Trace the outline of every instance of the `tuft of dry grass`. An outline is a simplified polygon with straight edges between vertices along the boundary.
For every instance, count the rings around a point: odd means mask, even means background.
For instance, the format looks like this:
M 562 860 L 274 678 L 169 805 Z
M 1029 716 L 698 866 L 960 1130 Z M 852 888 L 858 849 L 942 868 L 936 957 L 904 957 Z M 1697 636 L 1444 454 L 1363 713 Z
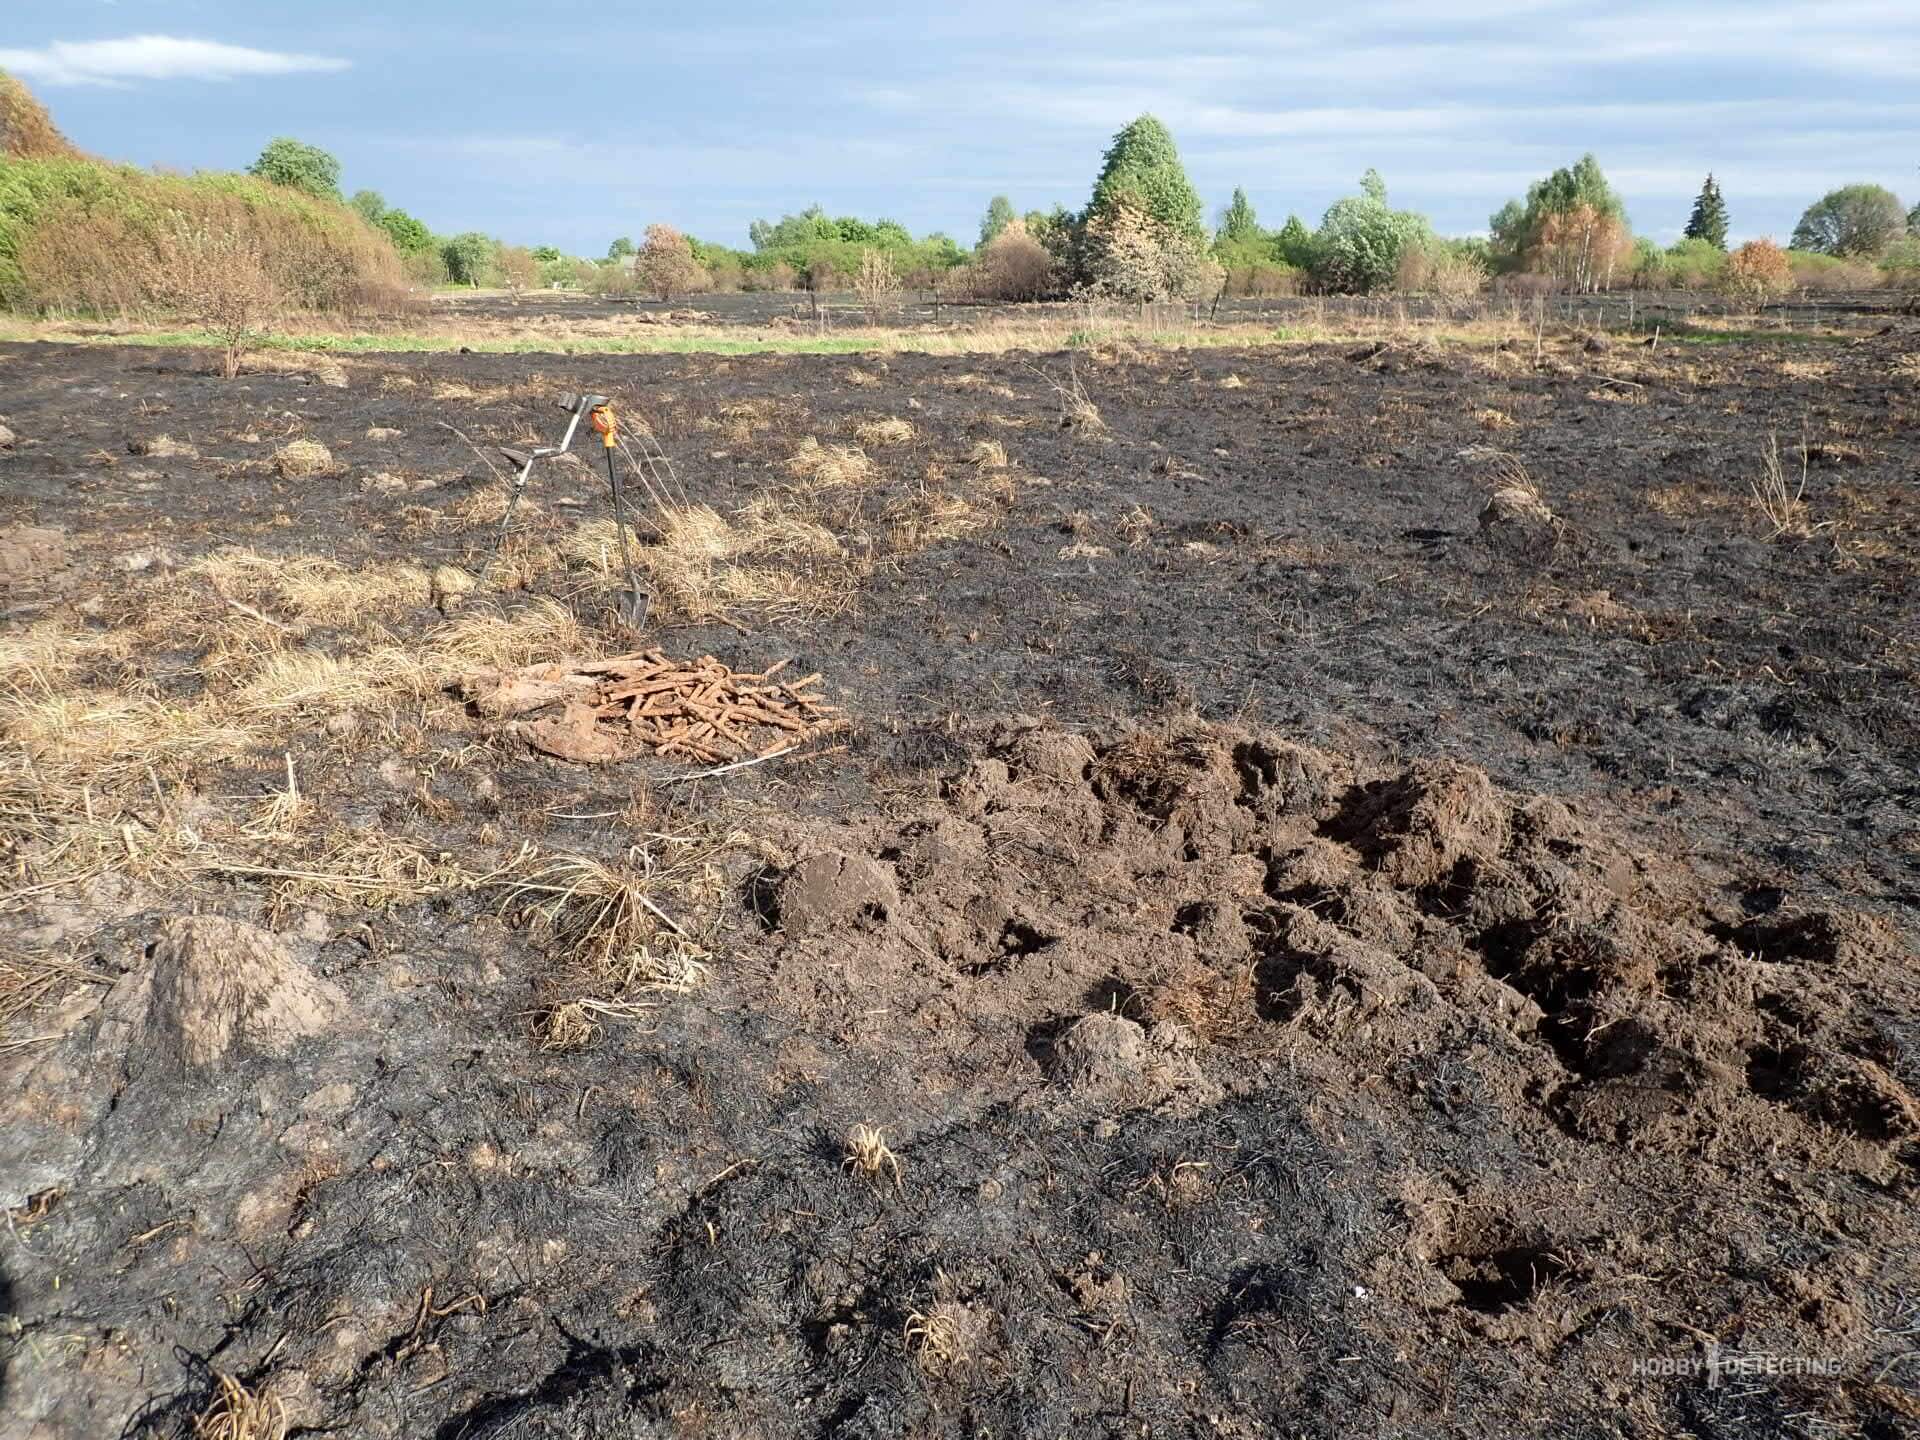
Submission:
M 334 625 L 426 606 L 432 600 L 432 580 L 427 570 L 405 563 L 373 565 L 353 569 L 323 557 L 303 554 L 271 555 L 243 547 L 227 547 L 192 561 L 179 572 L 183 579 L 204 579 L 223 600 L 257 606 L 275 606 L 299 619 L 322 625 Z M 175 592 L 179 605 L 195 605 L 193 596 Z
M 230 1374 L 215 1373 L 216 1391 L 209 1407 L 193 1420 L 194 1440 L 285 1440 L 289 1420 L 281 1401 L 269 1394 L 256 1394 Z
M 510 612 L 477 607 L 431 632 L 428 655 L 431 668 L 450 679 L 463 670 L 485 667 L 502 668 L 580 656 L 590 648 L 587 634 L 573 610 L 543 596 Z
M 855 1125 L 846 1137 L 844 1144 L 843 1168 L 856 1173 L 869 1182 L 875 1181 L 884 1173 L 890 1175 L 897 1191 L 901 1186 L 901 1167 L 893 1151 L 888 1147 L 880 1130 L 864 1123 Z
M 1478 411 L 1475 418 L 1480 429 L 1491 432 L 1514 428 L 1518 423 L 1507 413 L 1494 407 L 1485 407 Z
M 878 448 L 908 444 L 916 434 L 914 426 L 906 420 L 895 417 L 889 417 L 860 424 L 855 431 L 855 437 L 862 446 Z
M 1116 521 L 1116 534 L 1131 547 L 1137 547 L 1150 535 L 1156 524 L 1155 518 L 1149 510 L 1136 503 Z
M 997 440 L 983 439 L 975 443 L 969 452 L 968 461 L 978 470 L 997 470 L 1006 468 L 1009 462 L 1007 452 L 1003 444 Z
M 906 1319 L 903 1330 L 903 1340 L 917 1367 L 929 1375 L 936 1377 L 949 1373 L 965 1365 L 969 1358 L 965 1338 L 968 1327 L 965 1307 L 953 1301 L 943 1300 L 935 1303 L 926 1311 L 913 1311 Z
M 284 478 L 305 478 L 333 472 L 337 467 L 331 452 L 323 445 L 312 440 L 300 439 L 291 442 L 274 453 L 272 462 L 276 472 Z
M 876 478 L 876 468 L 870 458 L 859 447 L 839 446 L 823 446 L 816 438 L 808 436 L 787 463 L 787 471 L 816 489 L 865 484 Z
M 1237 389 L 1244 388 L 1245 384 L 1244 380 L 1235 373 L 1231 373 L 1219 381 L 1219 388 L 1226 389 Z
M 542 931 L 557 950 L 617 995 L 649 990 L 682 993 L 699 985 L 707 973 L 706 955 L 660 902 L 678 893 L 697 905 L 712 898 L 716 885 L 711 861 L 731 842 L 708 834 L 657 847 L 634 846 L 619 865 L 568 852 L 544 856 L 527 853 L 497 879 L 505 907 Z
M 100 631 L 83 628 L 62 619 L 43 620 L 0 634 L 0 688 L 15 692 L 30 691 L 52 696 L 75 671 L 99 660 L 123 660 L 133 651 L 134 637 L 129 631 Z

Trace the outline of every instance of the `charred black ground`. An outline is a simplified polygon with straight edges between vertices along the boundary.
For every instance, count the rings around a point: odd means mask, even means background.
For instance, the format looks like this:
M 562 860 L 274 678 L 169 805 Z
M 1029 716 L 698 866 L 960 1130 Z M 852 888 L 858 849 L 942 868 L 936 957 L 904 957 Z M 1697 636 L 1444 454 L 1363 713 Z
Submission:
M 1920 635 L 1915 339 L 1913 335 L 1687 345 L 1381 346 L 953 357 L 380 357 L 220 382 L 197 353 L 35 345 L 0 353 L 0 524 L 63 528 L 67 562 L 23 566 L 9 619 L 103 627 L 217 546 L 480 570 L 492 529 L 459 508 L 492 478 L 444 421 L 485 445 L 552 430 L 548 391 L 602 389 L 650 425 L 696 498 L 731 513 L 782 482 L 803 439 L 850 445 L 878 418 L 910 423 L 844 517 L 875 557 L 829 614 L 734 610 L 739 627 L 666 617 L 648 644 L 818 672 L 857 721 L 844 752 L 675 787 L 664 764 L 580 770 L 529 753 L 448 704 L 346 735 L 315 720 L 290 744 L 316 798 L 352 825 L 460 856 L 503 855 L 521 840 L 614 859 L 646 824 L 709 823 L 756 837 L 728 855 L 711 979 L 579 1052 L 543 1052 L 533 1030 L 561 961 L 484 892 L 367 911 L 233 878 L 16 901 L 22 946 L 59 949 L 108 980 L 33 1018 L 10 1054 L 0 1311 L 11 1313 L 0 1434 L 188 1434 L 218 1371 L 285 1398 L 296 1433 L 423 1435 L 1409 1434 L 1894 1436 L 1915 1424 L 1913 1185 L 1920 1170 Z M 258 924 L 339 995 L 346 1014 L 277 1055 L 239 1051 L 209 1071 L 157 1052 L 143 983 L 168 926 L 192 911 Z M 978 469 L 985 441 L 1010 461 L 990 521 L 912 551 L 881 542 Z M 85 679 L 185 697 L 211 682 L 206 647 L 184 634 L 175 650 L 101 663 Z M 1634 1361 L 1699 1361 L 1706 1343 L 1833 1362 L 1835 1375 L 1644 1378 Z M 535 535 L 558 538 L 603 512 L 591 473 L 560 469 L 535 482 Z M 1772 539 L 1749 493 L 1772 436 L 1807 504 L 1807 536 Z M 601 626 L 606 601 L 575 569 L 528 582 Z M 263 458 L 294 436 L 326 445 L 333 470 L 292 479 Z M 200 777 L 207 793 L 271 780 L 279 746 Z M 877 1126 L 900 1170 L 848 1167 L 846 1135 Z M 1481 516 L 1522 473 L 1549 518 Z M 397 645 L 422 645 L 446 617 L 426 603 L 394 625 Z M 1061 423 L 1077 384 L 1103 427 Z

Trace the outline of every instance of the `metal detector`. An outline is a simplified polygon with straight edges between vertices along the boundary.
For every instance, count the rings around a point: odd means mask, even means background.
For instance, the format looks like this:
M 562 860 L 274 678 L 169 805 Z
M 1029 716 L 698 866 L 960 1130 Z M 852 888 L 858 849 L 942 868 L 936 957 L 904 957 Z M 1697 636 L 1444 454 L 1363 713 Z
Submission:
M 633 559 L 623 489 L 613 454 L 617 444 L 617 422 L 608 398 L 598 394 L 563 394 L 557 403 L 571 413 L 566 430 L 558 445 L 538 448 L 528 452 L 502 446 L 499 452 L 517 466 L 495 553 L 504 548 L 512 521 L 536 461 L 563 455 L 570 449 L 582 417 L 586 416 L 592 429 L 602 436 L 612 501 L 627 587 L 616 603 L 621 619 L 636 628 L 645 622 L 649 597 L 638 584 Z

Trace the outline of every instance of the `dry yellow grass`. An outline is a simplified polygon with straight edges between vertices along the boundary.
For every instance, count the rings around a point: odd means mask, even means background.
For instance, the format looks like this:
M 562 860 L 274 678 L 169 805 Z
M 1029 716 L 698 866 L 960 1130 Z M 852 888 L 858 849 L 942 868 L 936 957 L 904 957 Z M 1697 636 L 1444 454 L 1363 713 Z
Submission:
M 134 637 L 127 631 L 89 630 L 62 619 L 40 621 L 0 634 L 0 689 L 50 694 L 60 687 L 75 671 L 100 660 L 125 659 L 131 651 Z
M 193 1420 L 194 1440 L 285 1440 L 289 1420 L 281 1401 L 270 1395 L 257 1395 L 231 1375 L 220 1373 L 216 1377 L 216 1393 L 209 1407 Z
M 315 441 L 300 439 L 291 442 L 274 453 L 272 462 L 277 473 L 286 478 L 305 478 L 330 473 L 336 469 L 334 458 L 325 446 Z
M 450 677 L 465 669 L 516 666 L 583 655 L 591 648 L 587 633 L 574 611 L 544 596 L 512 611 L 477 608 L 436 629 L 429 638 L 427 660 L 432 668 Z
M 970 463 L 979 469 L 988 470 L 1004 469 L 1008 464 L 1008 456 L 1004 445 L 997 440 L 984 439 L 976 442 L 970 450 L 968 458 Z
M 333 625 L 427 606 L 433 599 L 432 577 L 424 568 L 402 562 L 350 568 L 323 557 L 307 555 L 271 555 L 236 546 L 200 558 L 182 568 L 181 577 L 205 579 L 223 599 L 281 610 L 291 617 L 323 625 Z M 198 604 L 191 596 L 183 596 L 184 605 Z
M 911 441 L 916 433 L 914 426 L 906 420 L 894 416 L 862 423 L 855 429 L 855 437 L 862 446 L 878 448 L 905 444 Z
M 787 471 L 816 489 L 863 484 L 875 478 L 877 471 L 871 459 L 859 447 L 822 445 L 816 438 L 808 436 L 787 463 Z
M 893 1151 L 888 1147 L 880 1130 L 864 1123 L 855 1125 L 845 1140 L 843 1166 L 869 1181 L 877 1180 L 882 1174 L 890 1174 L 897 1190 L 901 1184 L 901 1167 Z

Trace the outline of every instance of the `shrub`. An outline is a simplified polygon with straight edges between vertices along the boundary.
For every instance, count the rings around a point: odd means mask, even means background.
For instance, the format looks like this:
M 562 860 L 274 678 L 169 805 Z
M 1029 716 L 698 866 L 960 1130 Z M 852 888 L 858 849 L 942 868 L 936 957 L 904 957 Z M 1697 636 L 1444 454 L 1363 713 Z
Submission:
M 540 268 L 531 251 L 524 247 L 502 246 L 497 248 L 493 263 L 494 272 L 504 286 L 516 295 L 539 283 Z
M 1410 245 L 1403 250 L 1396 273 L 1395 288 L 1401 292 L 1432 295 L 1452 306 L 1479 294 L 1485 287 L 1488 276 L 1484 261 L 1470 249 L 1455 246 L 1443 241 L 1433 241 L 1423 245 Z
M 441 242 L 440 249 L 450 279 L 453 283 L 478 286 L 490 267 L 497 244 L 489 237 L 479 232 L 469 231 L 453 236 Z
M 0 158 L 27 159 L 79 159 L 79 153 L 56 127 L 45 109 L 26 87 L 13 77 L 0 70 Z
M 853 278 L 854 288 L 867 312 L 870 321 L 877 321 L 883 313 L 892 309 L 899 295 L 900 279 L 891 259 L 882 251 L 870 247 L 862 250 L 859 268 Z
M 1844 259 L 1790 248 L 1786 253 L 1794 284 L 1803 289 L 1821 291 L 1844 291 L 1871 287 L 1878 278 L 1878 272 L 1870 262 Z
M 595 265 L 584 287 L 588 292 L 597 296 L 626 297 L 637 293 L 640 285 L 633 268 L 622 264 L 617 260 L 608 260 Z
M 1721 287 L 1728 296 L 1739 301 L 1757 306 L 1789 289 L 1793 278 L 1787 253 L 1769 239 L 1757 239 L 1743 244 L 1729 256 L 1721 278 Z
M 349 312 L 398 303 L 403 291 L 399 260 L 391 246 L 344 206 L 240 175 L 166 176 L 84 160 L 18 161 L 0 165 L 0 304 L 37 310 L 55 309 L 98 314 L 172 311 L 176 296 L 156 288 L 155 276 L 169 266 L 181 235 L 227 228 L 256 253 L 289 307 L 320 312 Z
M 772 259 L 744 266 L 743 283 L 747 291 L 791 291 L 797 286 L 797 273 L 794 266 L 784 260 Z
M 243 355 L 258 344 L 269 326 L 285 307 L 285 297 L 272 276 L 260 235 L 225 215 L 198 219 L 178 217 L 151 273 L 154 296 L 172 312 L 195 321 L 215 334 L 222 344 L 224 376 L 237 376 Z
M 1711 288 L 1719 283 L 1727 262 L 1727 254 L 1708 239 L 1692 237 L 1677 242 L 1662 253 L 1666 284 L 1674 288 L 1689 289 Z
M 1082 270 L 1085 292 L 1091 296 L 1140 302 L 1195 298 L 1217 292 L 1222 272 L 1191 233 L 1159 223 L 1140 202 L 1123 193 L 1111 197 L 1106 207 L 1087 222 L 1083 250 Z
M 1052 292 L 1056 285 L 1054 258 L 1028 231 L 1024 221 L 1013 220 L 992 240 L 980 248 L 961 280 L 962 289 L 973 299 L 991 301 L 1020 302 L 1037 300 Z
M 705 287 L 707 276 L 695 258 L 688 240 L 670 225 L 654 224 L 646 228 L 642 245 L 637 253 L 635 275 L 638 285 L 665 303 L 676 294 L 683 294 Z
M 1369 170 L 1366 193 L 1336 201 L 1327 211 L 1312 243 L 1312 269 L 1315 280 L 1323 289 L 1345 293 L 1366 293 L 1390 287 L 1398 277 L 1402 255 L 1410 248 L 1422 249 L 1433 239 L 1426 219 L 1411 212 L 1392 210 L 1384 200 L 1384 187 L 1368 183 L 1379 181 L 1376 173 Z
M 1792 236 L 1792 248 L 1840 257 L 1871 257 L 1878 256 L 1906 232 L 1906 214 L 1897 197 L 1882 186 L 1855 183 L 1829 192 L 1804 212 Z
M 328 152 L 288 137 L 278 137 L 268 143 L 247 173 L 255 177 L 323 199 L 339 199 L 340 162 Z

